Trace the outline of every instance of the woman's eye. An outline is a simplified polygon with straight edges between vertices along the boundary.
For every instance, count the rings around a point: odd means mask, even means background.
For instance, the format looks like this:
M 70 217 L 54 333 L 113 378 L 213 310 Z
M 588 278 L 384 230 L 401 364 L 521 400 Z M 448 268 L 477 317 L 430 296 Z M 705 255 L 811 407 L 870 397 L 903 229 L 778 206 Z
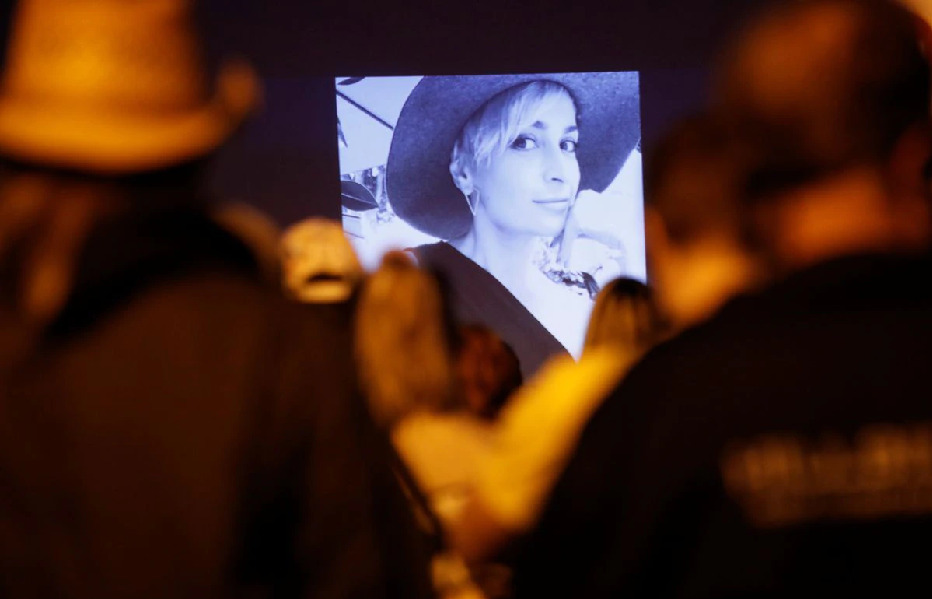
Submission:
M 523 135 L 519 135 L 511 144 L 511 148 L 519 150 L 528 150 L 533 149 L 537 147 L 537 143 L 535 139 L 529 136 Z
M 569 153 L 575 153 L 577 149 L 578 143 L 576 140 L 569 139 L 561 141 L 561 146 L 562 150 Z

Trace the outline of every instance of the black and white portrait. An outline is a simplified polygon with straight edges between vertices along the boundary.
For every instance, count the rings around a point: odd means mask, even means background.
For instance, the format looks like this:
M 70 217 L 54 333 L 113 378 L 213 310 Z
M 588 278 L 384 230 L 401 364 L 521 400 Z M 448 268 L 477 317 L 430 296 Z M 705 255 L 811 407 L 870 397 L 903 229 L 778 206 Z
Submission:
M 461 76 L 337 78 L 336 83 L 344 226 L 365 265 L 372 268 L 387 249 L 410 249 L 421 264 L 439 271 L 449 281 L 454 307 L 461 319 L 481 321 L 497 330 L 515 349 L 527 374 L 549 355 L 564 351 L 578 357 L 594 295 L 606 281 L 621 275 L 646 280 L 638 80 L 637 72 Z

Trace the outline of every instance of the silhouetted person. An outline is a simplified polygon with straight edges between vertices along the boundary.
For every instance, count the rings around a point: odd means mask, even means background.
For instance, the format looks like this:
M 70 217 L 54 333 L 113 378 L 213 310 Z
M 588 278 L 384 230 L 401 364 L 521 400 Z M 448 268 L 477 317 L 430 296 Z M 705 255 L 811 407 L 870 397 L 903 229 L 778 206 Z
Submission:
M 649 288 L 638 280 L 619 278 L 608 281 L 597 295 L 586 332 L 584 349 L 578 362 L 567 356 L 554 357 L 512 397 L 495 423 L 491 448 L 480 465 L 472 492 L 455 529 L 454 540 L 469 561 L 479 563 L 493 559 L 510 560 L 511 554 L 522 553 L 522 540 L 534 527 L 547 502 L 552 488 L 573 452 L 581 431 L 589 417 L 609 391 L 659 338 L 661 327 Z
M 736 294 L 760 284 L 769 275 L 749 233 L 739 202 L 748 160 L 733 123 L 727 118 L 704 112 L 692 116 L 674 126 L 659 143 L 647 160 L 645 185 L 647 240 L 649 247 L 651 283 L 658 306 L 675 332 L 708 318 L 726 301 Z
M 400 479 L 406 483 L 412 506 L 435 550 L 433 573 L 435 590 L 442 597 L 463 599 L 476 596 L 477 589 L 460 557 L 450 550 L 446 532 L 448 524 L 459 516 L 479 460 L 489 449 L 489 424 L 470 411 L 457 379 L 454 354 L 455 330 L 440 280 L 433 274 L 415 265 L 411 256 L 401 250 L 384 254 L 380 267 L 361 286 L 357 303 L 355 352 L 363 390 L 376 421 L 390 436 L 398 455 L 397 471 Z
M 932 355 L 932 298 L 925 281 L 930 267 L 919 255 L 928 243 L 928 201 L 921 168 L 928 156 L 929 74 L 907 13 L 889 3 L 830 0 L 789 4 L 757 21 L 737 42 L 723 68 L 718 108 L 737 120 L 751 163 L 738 198 L 752 237 L 779 276 L 767 289 L 730 301 L 708 320 L 651 351 L 594 414 L 528 545 L 534 550 L 517 569 L 517 596 L 682 597 L 845 595 L 901 596 L 929 594 L 932 581 L 926 571 L 932 555 L 925 541 L 932 532 L 932 382 L 927 371 Z
M 230 135 L 255 102 L 257 81 L 246 66 L 226 64 L 212 85 L 200 67 L 186 2 L 156 0 L 23 0 L 17 14 L 0 97 L 0 470 L 0 595 L 7 597 L 226 597 L 231 596 L 418 597 L 430 587 L 403 535 L 408 514 L 355 388 L 348 330 L 290 305 L 264 277 L 248 248 L 209 216 L 200 186 L 204 160 Z

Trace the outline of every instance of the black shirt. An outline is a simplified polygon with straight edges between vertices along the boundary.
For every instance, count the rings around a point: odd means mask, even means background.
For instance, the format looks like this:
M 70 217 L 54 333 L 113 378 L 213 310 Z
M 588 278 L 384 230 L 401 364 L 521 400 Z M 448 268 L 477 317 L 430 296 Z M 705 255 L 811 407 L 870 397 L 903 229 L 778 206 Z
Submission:
M 163 209 L 117 216 L 93 229 L 78 261 L 72 293 L 58 318 L 45 330 L 32 330 L 0 307 L 0 479 L 0 597 L 132 598 L 262 596 L 367 597 L 425 597 L 430 593 L 426 555 L 420 552 L 414 523 L 356 387 L 348 326 L 328 313 L 290 303 L 261 279 L 247 249 L 196 209 Z
M 926 280 L 932 270 L 927 260 L 854 255 L 810 268 L 758 294 L 733 300 L 713 318 L 652 351 L 606 400 L 585 429 L 577 452 L 558 483 L 537 529 L 527 540 L 516 567 L 517 596 L 646 597 L 794 596 L 822 591 L 834 596 L 874 591 L 880 597 L 918 584 L 919 596 L 930 596 L 932 583 L 926 571 L 932 560 L 932 391 L 932 295 Z

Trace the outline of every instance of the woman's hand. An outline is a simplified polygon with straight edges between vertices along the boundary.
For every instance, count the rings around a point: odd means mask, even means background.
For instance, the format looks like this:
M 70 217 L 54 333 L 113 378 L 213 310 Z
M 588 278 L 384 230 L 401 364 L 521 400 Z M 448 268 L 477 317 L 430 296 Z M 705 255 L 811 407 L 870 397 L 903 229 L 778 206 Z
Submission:
M 613 212 L 607 204 L 612 198 L 591 190 L 583 190 L 578 195 L 567 217 L 557 258 L 568 270 L 589 273 L 601 287 L 609 281 L 627 272 L 625 245 L 617 235 L 606 227 L 605 215 Z

